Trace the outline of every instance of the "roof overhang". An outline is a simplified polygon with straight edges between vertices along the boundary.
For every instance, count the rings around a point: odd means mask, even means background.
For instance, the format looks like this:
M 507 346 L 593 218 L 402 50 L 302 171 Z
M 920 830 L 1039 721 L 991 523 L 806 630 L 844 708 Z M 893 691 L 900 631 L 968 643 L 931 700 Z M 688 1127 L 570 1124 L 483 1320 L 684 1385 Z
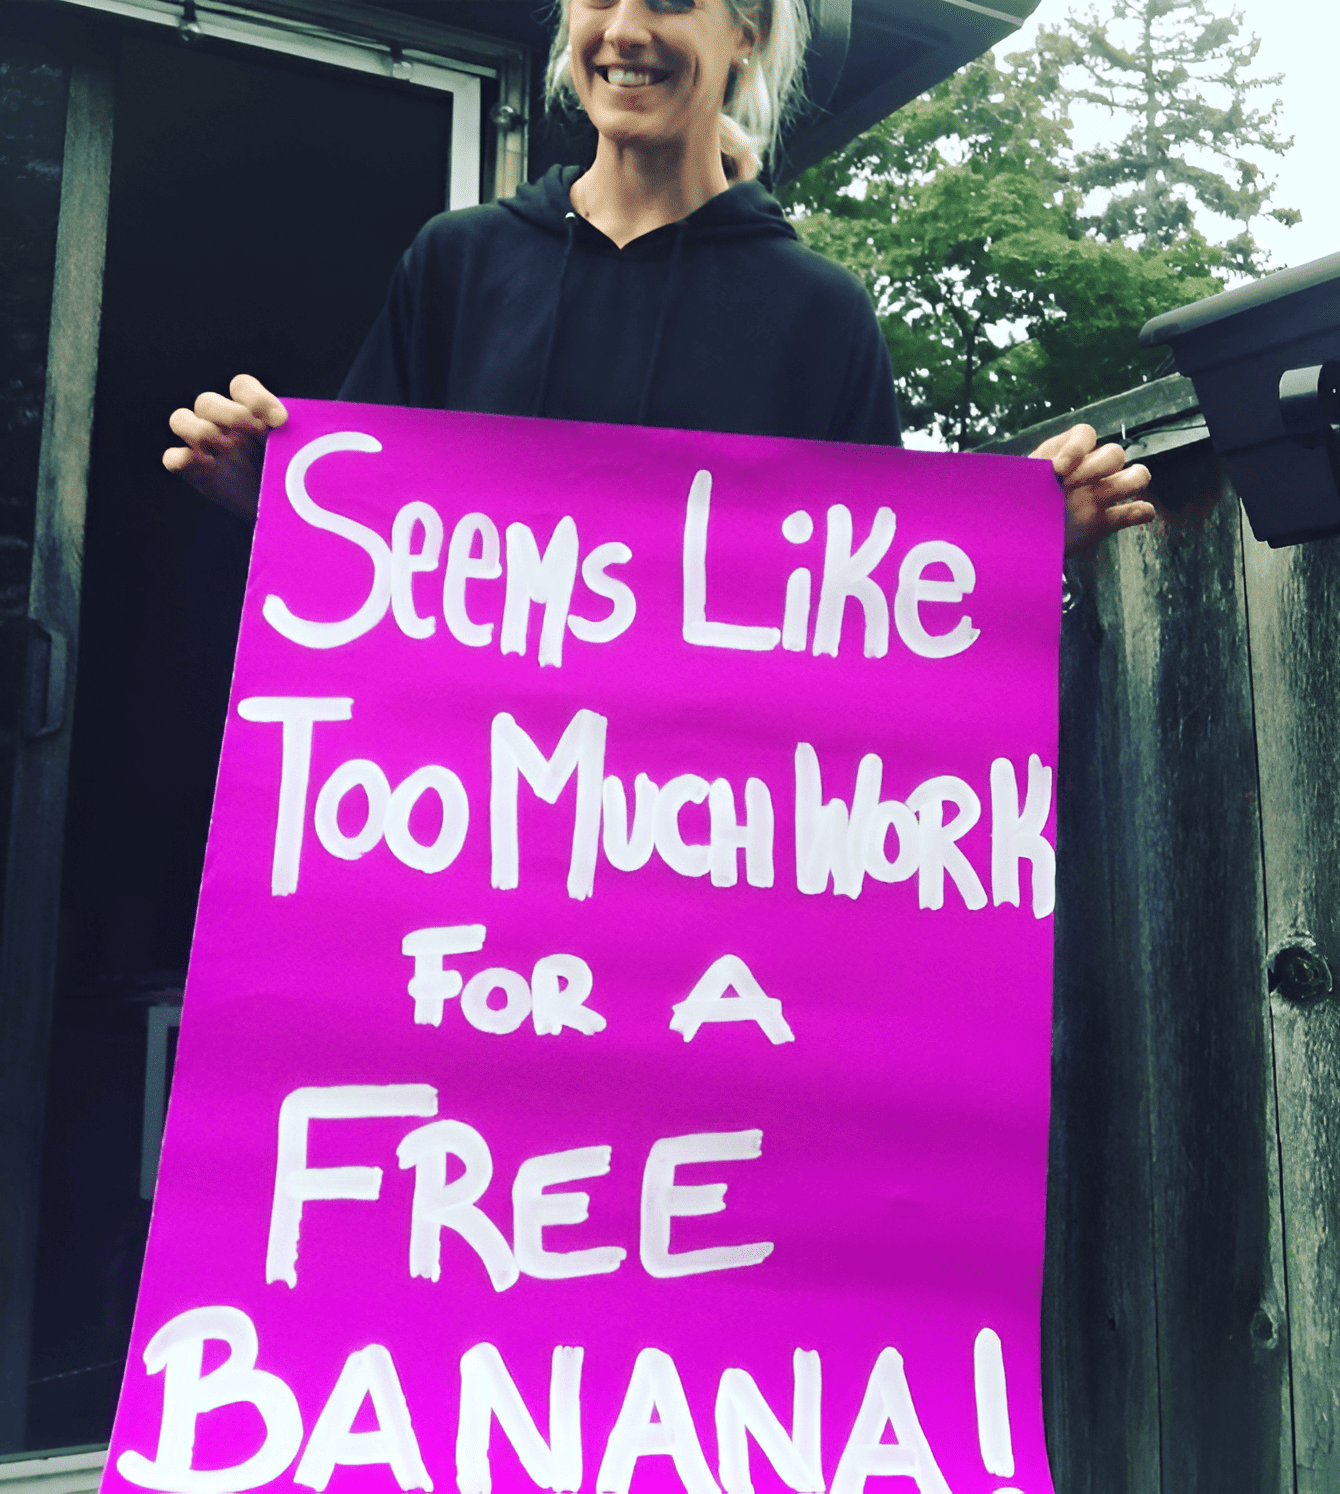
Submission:
M 844 145 L 1018 30 L 1040 0 L 994 0 L 990 5 L 970 0 L 842 0 L 850 12 L 850 39 L 835 80 L 831 81 L 831 52 L 838 50 L 823 34 L 828 10 L 836 8 L 833 0 L 811 0 L 817 32 L 808 70 L 811 97 L 827 101 L 797 122 L 787 138 L 783 176 L 793 176 Z
M 1017 31 L 1040 0 L 809 0 L 813 34 L 805 72 L 810 105 L 793 121 L 784 138 L 778 179 L 794 177 Z M 590 125 L 544 112 L 543 71 L 560 0 L 236 0 L 233 5 L 202 0 L 202 9 L 262 11 L 322 30 L 413 45 L 418 41 L 480 64 L 493 77 L 508 61 L 494 53 L 510 52 L 530 78 L 514 96 L 518 103 L 528 94 L 529 173 L 536 176 L 555 160 L 576 161 L 594 148 Z M 158 20 L 194 12 L 188 0 L 75 0 L 81 4 L 132 18 L 151 11 Z
M 785 141 L 783 177 L 793 176 L 833 152 L 1016 31 L 1037 6 L 1037 0 L 823 0 L 810 0 L 815 36 L 806 68 L 811 99 L 820 101 L 794 122 Z M 555 139 L 568 143 L 572 136 L 561 128 L 547 130 L 540 118 L 539 90 L 558 0 L 393 0 L 384 7 L 435 20 L 476 33 L 502 36 L 533 48 L 534 111 L 531 123 L 532 167 L 540 169 L 562 152 Z

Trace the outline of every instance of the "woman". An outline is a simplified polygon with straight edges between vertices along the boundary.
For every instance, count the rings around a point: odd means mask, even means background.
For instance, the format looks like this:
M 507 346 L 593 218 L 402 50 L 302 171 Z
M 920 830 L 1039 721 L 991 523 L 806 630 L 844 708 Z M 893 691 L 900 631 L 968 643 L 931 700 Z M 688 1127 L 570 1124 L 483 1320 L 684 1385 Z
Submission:
M 503 413 L 894 444 L 900 434 L 887 349 L 865 292 L 853 276 L 800 245 L 776 203 L 754 179 L 785 118 L 805 49 L 805 0 L 566 0 L 549 70 L 550 98 L 572 90 L 599 133 L 595 162 L 587 172 L 556 169 L 505 203 L 441 215 L 422 230 L 394 275 L 387 302 L 341 392 L 343 398 Z M 209 392 L 170 418 L 171 429 L 187 444 L 164 453 L 164 464 L 237 513 L 254 514 L 265 434 L 287 418 L 279 400 L 245 374 L 233 380 L 228 398 Z M 1134 497 L 1149 481 L 1144 467 L 1125 468 L 1120 446 L 1095 447 L 1094 430 L 1080 425 L 1033 453 L 1051 459 L 1066 491 L 1067 550 L 1089 547 L 1113 531 L 1153 518 L 1152 506 Z

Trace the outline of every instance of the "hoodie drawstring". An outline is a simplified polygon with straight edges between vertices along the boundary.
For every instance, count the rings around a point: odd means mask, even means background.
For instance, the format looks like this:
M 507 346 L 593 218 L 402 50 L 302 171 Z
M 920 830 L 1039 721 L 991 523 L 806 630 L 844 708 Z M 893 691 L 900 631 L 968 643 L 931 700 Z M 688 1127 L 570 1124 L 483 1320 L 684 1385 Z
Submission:
M 645 375 L 634 424 L 646 425 L 651 397 L 659 362 L 686 234 L 686 221 L 682 220 L 675 226 L 674 239 L 663 296 L 655 327 Z M 569 210 L 565 215 L 567 231 L 566 242 L 554 293 L 538 387 L 532 411 L 533 416 L 541 416 L 548 392 L 559 327 L 563 291 L 567 272 L 575 243 L 577 214 Z
M 552 310 L 541 367 L 540 379 L 532 413 L 536 417 L 540 416 L 548 389 L 560 315 L 561 301 L 565 278 L 575 239 L 576 214 L 569 210 L 565 215 L 567 238 L 555 290 Z
M 685 236 L 685 221 L 681 220 L 677 225 L 664 293 L 654 332 L 652 346 L 638 408 L 634 424 L 646 425 L 654 378 L 659 359 L 664 329 L 666 324 L 682 247 Z

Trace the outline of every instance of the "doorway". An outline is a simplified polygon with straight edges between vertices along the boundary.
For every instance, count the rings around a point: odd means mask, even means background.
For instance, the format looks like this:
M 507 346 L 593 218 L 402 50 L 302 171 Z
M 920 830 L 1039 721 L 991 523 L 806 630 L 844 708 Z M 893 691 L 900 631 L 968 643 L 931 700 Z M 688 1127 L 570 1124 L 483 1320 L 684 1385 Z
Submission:
M 161 469 L 170 410 L 249 371 L 281 395 L 332 398 L 379 308 L 392 267 L 420 224 L 446 205 L 453 160 L 452 98 L 226 44 L 188 45 L 144 31 L 121 37 L 102 329 L 84 562 L 79 662 L 64 859 L 60 962 L 53 1025 L 26 1446 L 52 1448 L 107 1441 L 124 1362 L 150 1209 L 141 1192 L 146 1133 L 146 1080 L 162 1089 L 164 1058 L 146 1064 L 150 1033 L 169 1029 L 163 1012 L 180 1003 L 249 549 L 249 530 Z

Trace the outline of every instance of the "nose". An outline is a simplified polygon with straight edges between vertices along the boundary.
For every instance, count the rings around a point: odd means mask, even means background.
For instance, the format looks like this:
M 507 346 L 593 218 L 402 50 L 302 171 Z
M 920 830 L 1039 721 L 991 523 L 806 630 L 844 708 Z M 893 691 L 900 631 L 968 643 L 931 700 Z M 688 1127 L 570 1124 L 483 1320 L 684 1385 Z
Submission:
M 604 32 L 604 38 L 608 43 L 621 49 L 640 46 L 649 42 L 651 38 L 647 23 L 644 0 L 616 0 L 609 12 Z

